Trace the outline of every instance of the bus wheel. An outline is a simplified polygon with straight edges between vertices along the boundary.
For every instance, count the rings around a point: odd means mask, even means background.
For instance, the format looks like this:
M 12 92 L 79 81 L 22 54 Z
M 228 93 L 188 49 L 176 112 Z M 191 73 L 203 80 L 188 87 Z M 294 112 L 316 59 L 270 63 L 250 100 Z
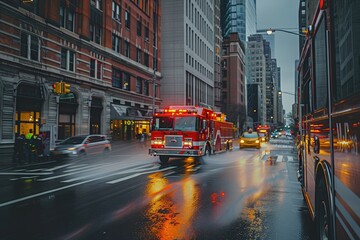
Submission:
M 169 159 L 169 156 L 159 156 L 160 162 L 163 163 L 167 163 Z
M 323 179 L 319 184 L 317 189 L 316 204 L 315 214 L 316 218 L 315 223 L 317 239 L 326 240 L 328 239 L 333 240 L 330 215 L 330 211 L 329 200 L 325 185 Z

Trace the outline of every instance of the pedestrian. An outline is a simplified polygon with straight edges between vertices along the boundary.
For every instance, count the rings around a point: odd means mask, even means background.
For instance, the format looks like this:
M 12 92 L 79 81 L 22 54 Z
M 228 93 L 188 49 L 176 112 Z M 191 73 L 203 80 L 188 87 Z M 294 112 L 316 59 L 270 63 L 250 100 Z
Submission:
M 34 134 L 33 134 L 30 140 L 30 163 L 33 162 L 38 161 L 38 136 Z
M 35 141 L 35 146 L 36 152 L 35 150 L 36 155 L 34 156 L 36 156 L 35 160 L 38 161 L 42 158 L 43 158 L 44 148 L 42 137 L 39 135 L 40 136 L 36 136 Z
M 33 135 L 33 130 L 31 129 L 29 129 L 29 134 L 28 132 L 25 136 L 25 161 L 29 163 L 31 163 L 33 159 L 32 148 L 32 143 L 31 145 L 32 140 L 34 133 Z
M 22 163 L 24 160 L 24 153 L 25 135 L 23 134 L 19 135 L 17 132 L 16 134 L 14 148 L 13 162 L 17 165 Z

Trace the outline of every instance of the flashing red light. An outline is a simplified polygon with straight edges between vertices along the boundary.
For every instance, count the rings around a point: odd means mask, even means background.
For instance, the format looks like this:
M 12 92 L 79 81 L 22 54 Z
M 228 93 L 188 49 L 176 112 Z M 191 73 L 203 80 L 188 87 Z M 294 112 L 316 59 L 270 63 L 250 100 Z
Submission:
M 327 0 L 320 0 L 319 2 L 319 6 L 321 10 L 324 10 L 327 6 Z

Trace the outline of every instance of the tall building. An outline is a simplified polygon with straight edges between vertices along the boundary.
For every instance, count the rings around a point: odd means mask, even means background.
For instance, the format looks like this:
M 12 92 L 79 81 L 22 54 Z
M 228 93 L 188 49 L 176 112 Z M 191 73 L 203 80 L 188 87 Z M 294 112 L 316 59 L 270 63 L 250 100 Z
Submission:
M 222 34 L 220 22 L 221 13 L 220 12 L 220 8 L 221 0 L 215 0 L 214 3 L 214 48 L 215 46 L 214 52 L 215 56 L 214 63 L 214 110 L 217 111 L 221 111 L 222 102 L 221 95 L 221 47 L 223 39 L 222 38 Z
M 237 33 L 231 33 L 228 37 L 224 38 L 222 49 L 222 102 L 223 100 L 222 110 L 227 116 L 227 120 L 233 122 L 238 128 L 243 126 L 244 122 L 246 121 L 245 92 L 245 48 L 244 43 L 240 41 Z
M 223 36 L 226 37 L 231 33 L 237 33 L 241 41 L 245 43 L 247 39 L 251 34 L 255 34 L 257 29 L 256 14 L 256 0 L 222 0 L 221 3 L 221 24 Z
M 273 93 L 274 101 L 274 118 L 273 123 L 278 126 L 282 126 L 283 124 L 283 116 L 282 112 L 283 108 L 282 99 L 282 95 L 280 94 L 281 88 L 281 82 L 280 67 L 277 66 L 277 60 L 275 59 L 271 59 L 272 63 L 271 70 L 273 78 L 273 87 L 274 95 Z
M 272 67 L 271 52 L 270 43 L 264 39 L 263 41 L 264 51 L 265 62 L 266 86 L 266 115 L 267 122 L 265 123 L 269 125 L 274 123 L 274 97 L 278 95 L 277 94 L 274 90 L 274 81 L 272 71 Z
M 134 138 L 137 132 L 149 132 L 150 120 L 148 114 L 154 106 L 160 104 L 159 89 L 153 92 L 153 86 L 159 83 L 161 65 L 155 52 L 161 52 L 159 27 L 161 12 L 159 0 L 149 1 L 92 0 L 88 1 L 61 0 L 43 1 L 22 1 L 2 0 L 0 4 L 1 35 L 0 56 L 0 162 L 10 162 L 16 134 L 27 134 L 31 128 L 35 134 L 45 131 L 51 132 L 50 140 L 53 145 L 56 140 L 80 134 L 98 133 L 111 135 L 113 139 L 125 140 Z M 54 94 L 52 87 L 55 82 L 64 82 L 70 85 L 71 94 L 63 95 Z
M 300 33 L 301 35 L 305 29 L 306 30 L 309 23 L 307 23 L 306 14 L 306 0 L 300 0 L 299 3 L 298 21 Z M 303 47 L 305 43 L 306 37 L 300 35 L 299 38 L 299 55 L 301 55 L 301 52 Z
M 161 53 L 162 69 L 161 90 L 162 106 L 173 105 L 197 105 L 214 106 L 214 5 L 212 0 L 201 1 L 191 0 L 176 0 L 172 1 L 162 1 L 161 34 L 161 43 L 162 49 Z
M 256 111 L 258 115 L 258 120 L 260 124 L 266 124 L 267 120 L 266 115 L 266 62 L 264 50 L 264 40 L 261 34 L 254 34 L 256 35 L 251 35 L 248 39 L 246 53 L 247 66 L 246 70 L 247 84 L 258 84 L 259 86 L 260 95 L 257 97 L 260 97 L 260 104 L 259 102 L 260 109 L 257 109 Z M 247 95 L 247 104 L 254 105 L 250 102 L 254 101 L 255 96 L 252 96 L 249 92 Z
M 251 96 L 251 101 L 248 101 L 247 104 L 247 115 L 251 120 L 252 121 L 248 121 L 247 126 L 248 128 L 252 128 L 254 125 L 254 123 L 261 123 L 258 112 L 261 107 L 260 98 L 261 92 L 260 94 L 260 89 L 259 84 L 254 84 L 256 83 L 252 84 L 246 84 L 247 91 L 247 95 L 250 96 Z

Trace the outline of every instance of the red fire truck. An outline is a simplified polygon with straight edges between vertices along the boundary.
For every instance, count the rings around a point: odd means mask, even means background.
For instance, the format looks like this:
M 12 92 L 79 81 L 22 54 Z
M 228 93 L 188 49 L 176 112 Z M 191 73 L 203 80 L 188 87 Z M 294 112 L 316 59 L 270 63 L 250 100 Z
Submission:
M 210 109 L 196 106 L 170 106 L 169 108 L 157 110 L 154 114 L 152 125 L 151 142 L 151 146 L 148 153 L 153 156 L 159 156 L 161 163 L 166 163 L 170 157 L 193 157 L 197 159 L 205 154 L 208 155 L 228 150 L 232 150 L 233 146 L 233 123 L 226 122 L 224 114 L 218 113 Z
M 258 133 L 261 138 L 261 141 L 264 142 L 268 142 L 271 134 L 271 128 L 267 125 L 259 125 L 256 129 Z

